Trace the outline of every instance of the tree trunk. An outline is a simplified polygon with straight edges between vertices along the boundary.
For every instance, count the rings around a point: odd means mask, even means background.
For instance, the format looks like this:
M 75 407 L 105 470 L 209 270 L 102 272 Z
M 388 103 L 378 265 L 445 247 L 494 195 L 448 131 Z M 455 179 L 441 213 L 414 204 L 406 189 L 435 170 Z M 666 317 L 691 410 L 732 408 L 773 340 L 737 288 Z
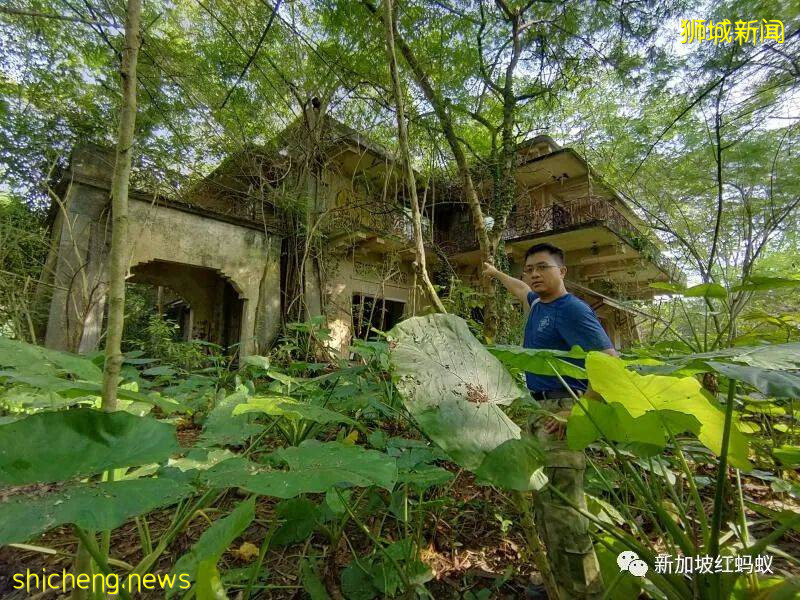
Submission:
M 409 67 L 414 79 L 421 89 L 427 101 L 431 104 L 443 130 L 444 135 L 453 154 L 464 189 L 464 194 L 472 216 L 481 252 L 481 259 L 493 264 L 495 258 L 487 253 L 489 245 L 484 219 L 483 211 L 478 197 L 461 142 L 456 135 L 452 120 L 446 108 L 444 98 L 434 89 L 429 77 L 422 67 L 411 49 L 395 27 L 394 36 L 394 42 L 400 50 Z M 377 16 L 377 8 L 368 0 L 361 1 L 372 14 Z
M 423 283 L 423 287 L 430 301 L 437 310 L 443 313 L 447 312 L 430 279 L 427 269 L 424 242 L 421 221 L 421 215 L 408 143 L 408 135 L 404 116 L 403 95 L 398 72 L 394 41 L 395 30 L 392 0 L 383 0 L 384 9 L 383 16 L 386 38 L 386 49 L 391 77 L 396 108 L 398 135 L 404 179 L 406 186 L 409 191 L 411 202 L 415 248 L 415 261 L 414 266 Z
M 125 28 L 125 42 L 120 73 L 122 81 L 122 101 L 116 159 L 112 187 L 112 237 L 109 263 L 109 310 L 104 369 L 102 407 L 107 412 L 115 411 L 117 406 L 117 387 L 122 361 L 121 345 L 124 321 L 125 280 L 128 264 L 128 193 L 137 100 L 136 91 L 136 73 L 140 36 L 139 31 L 141 7 L 141 0 L 128 0 Z
M 522 50 L 520 35 L 520 23 L 523 16 L 518 12 L 508 10 L 504 3 L 501 3 L 502 12 L 511 26 L 511 57 L 506 69 L 502 90 L 503 108 L 503 120 L 500 128 L 501 138 L 500 157 L 494 157 L 500 164 L 491 166 L 498 172 L 494 180 L 495 187 L 490 210 L 494 223 L 491 231 L 488 235 L 488 251 L 495 257 L 510 214 L 516 203 L 516 142 L 513 131 L 517 106 L 517 98 L 514 91 L 513 79 Z M 488 341 L 493 341 L 499 329 L 499 315 L 498 304 L 506 300 L 507 294 L 500 286 L 492 281 L 492 292 L 487 298 L 484 311 L 484 335 Z

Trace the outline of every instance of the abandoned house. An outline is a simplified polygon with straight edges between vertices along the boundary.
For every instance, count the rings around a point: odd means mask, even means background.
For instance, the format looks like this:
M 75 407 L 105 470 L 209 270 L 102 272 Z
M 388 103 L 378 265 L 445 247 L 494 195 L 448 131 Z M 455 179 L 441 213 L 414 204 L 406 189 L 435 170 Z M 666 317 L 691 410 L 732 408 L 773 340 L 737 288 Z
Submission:
M 323 314 L 331 333 L 330 346 L 344 353 L 353 337 L 367 337 L 372 327 L 386 331 L 402 318 L 425 311 L 427 301 L 414 280 L 411 213 L 404 199 L 399 169 L 388 151 L 330 117 L 305 115 L 279 135 L 269 147 L 246 148 L 223 161 L 210 175 L 179 199 L 133 191 L 129 195 L 129 281 L 164 287 L 183 303 L 181 328 L 184 339 L 202 339 L 249 354 L 264 352 L 276 338 L 283 323 Z M 525 250 L 534 243 L 547 241 L 563 248 L 567 254 L 568 289 L 592 305 L 617 348 L 638 340 L 636 313 L 618 299 L 649 299 L 655 293 L 648 283 L 675 279 L 675 269 L 645 233 L 645 226 L 618 194 L 602 182 L 575 150 L 559 147 L 550 137 L 539 136 L 519 146 L 516 176 L 517 201 L 503 238 L 512 269 L 519 275 Z M 69 168 L 58 188 L 60 196 L 53 226 L 53 249 L 47 263 L 53 289 L 46 335 L 47 347 L 85 352 L 99 345 L 104 316 L 107 261 L 110 242 L 110 192 L 114 155 L 109 149 L 86 145 L 74 150 Z M 478 244 L 466 205 L 452 188 L 419 180 L 419 196 L 424 205 L 423 229 L 431 271 L 446 263 L 446 272 L 477 286 L 480 270 Z

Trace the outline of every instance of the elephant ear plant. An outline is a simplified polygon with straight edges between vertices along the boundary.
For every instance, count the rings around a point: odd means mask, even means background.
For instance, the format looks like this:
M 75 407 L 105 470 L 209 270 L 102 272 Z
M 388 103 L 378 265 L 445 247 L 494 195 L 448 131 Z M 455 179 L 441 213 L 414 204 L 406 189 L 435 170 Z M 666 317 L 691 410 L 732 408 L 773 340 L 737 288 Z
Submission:
M 575 450 L 589 449 L 589 489 L 599 495 L 587 499 L 588 510 L 572 505 L 592 522 L 607 588 L 605 598 L 625 600 L 645 592 L 652 598 L 676 600 L 757 597 L 795 597 L 796 580 L 776 578 L 761 581 L 755 574 L 695 572 L 692 576 L 657 570 L 656 549 L 673 557 L 720 556 L 722 560 L 771 552 L 798 564 L 796 560 L 773 545 L 787 531 L 800 529 L 800 514 L 752 509 L 777 523 L 775 530 L 758 540 L 750 540 L 739 471 L 752 470 L 754 441 L 739 427 L 742 411 L 734 411 L 734 404 L 752 402 L 753 395 L 785 401 L 797 397 L 800 360 L 796 344 L 731 349 L 659 360 L 653 356 L 626 360 L 573 348 L 569 353 L 504 346 L 485 349 L 470 333 L 465 322 L 452 315 L 431 315 L 404 320 L 389 333 L 393 378 L 406 407 L 423 432 L 457 462 L 484 480 L 512 492 L 523 515 L 522 524 L 536 563 L 549 587 L 552 579 L 523 495 L 546 486 L 539 447 L 501 409 L 526 395 L 500 361 L 513 369 L 551 375 L 587 376 L 595 393 L 576 399 L 567 427 L 567 443 Z M 615 557 L 622 551 L 634 551 L 649 567 L 646 578 L 619 571 Z M 719 397 L 704 388 L 696 376 L 712 372 L 719 380 Z M 794 446 L 783 445 L 769 459 L 792 465 Z M 736 498 L 726 498 L 732 468 L 735 475 Z M 703 486 L 713 486 L 713 494 L 704 499 L 699 492 Z M 565 360 L 585 357 L 586 369 Z
M 71 408 L 16 416 L 0 426 L 0 487 L 3 492 L 0 545 L 28 543 L 41 534 L 62 525 L 71 525 L 88 556 L 76 556 L 81 572 L 110 575 L 122 569 L 125 578 L 150 574 L 172 543 L 197 513 L 217 501 L 229 488 L 245 492 L 250 496 L 235 506 L 230 514 L 215 521 L 171 570 L 168 581 L 175 582 L 177 576 L 184 573 L 195 586 L 189 591 L 199 598 L 225 598 L 217 565 L 226 548 L 253 522 L 257 496 L 291 499 L 307 494 L 324 493 L 339 498 L 349 515 L 353 509 L 342 499 L 350 487 L 379 488 L 392 493 L 398 477 L 397 459 L 385 453 L 335 441 L 305 440 L 298 445 L 280 448 L 262 457 L 267 463 L 254 462 L 245 455 L 214 447 L 213 441 L 230 440 L 224 421 L 232 420 L 235 426 L 250 425 L 245 437 L 257 437 L 270 429 L 271 425 L 240 421 L 254 413 L 277 419 L 299 419 L 312 423 L 357 423 L 333 411 L 302 405 L 290 397 L 252 397 L 244 386 L 220 402 L 220 412 L 210 423 L 216 435 L 201 437 L 185 458 L 174 458 L 188 449 L 179 448 L 174 424 L 123 411 L 105 412 L 91 408 Z M 43 386 L 42 377 L 58 382 L 58 391 L 98 377 L 95 366 L 85 358 L 43 350 L 18 342 L 4 341 L 0 343 L 0 380 L 19 385 L 22 378 Z M 143 554 L 136 566 L 111 557 L 110 532 L 132 518 L 136 521 Z M 151 539 L 146 513 L 176 505 L 171 523 L 158 539 Z M 244 597 L 248 597 L 270 543 L 269 533 L 252 567 Z M 412 586 L 396 559 L 389 568 L 397 570 L 407 590 Z M 119 597 L 128 598 L 132 591 L 119 585 Z M 36 357 L 39 361 L 33 365 L 19 355 Z M 32 369 L 38 369 L 38 378 L 31 376 Z M 169 596 L 180 590 L 166 589 Z
M 677 557 L 720 556 L 722 561 L 754 560 L 764 550 L 799 563 L 773 545 L 787 531 L 800 530 L 800 517 L 797 513 L 768 511 L 751 502 L 747 506 L 777 523 L 774 531 L 759 540 L 750 539 L 740 472 L 752 470 L 757 438 L 744 433 L 752 423 L 742 422 L 743 410 L 733 411 L 737 403 L 744 407 L 755 401 L 773 406 L 776 401 L 790 402 L 800 395 L 798 343 L 750 347 L 738 347 L 700 354 L 675 356 L 660 360 L 650 356 L 627 361 L 597 352 L 581 353 L 574 349 L 567 355 L 586 358 L 586 374 L 596 395 L 577 398 L 567 425 L 567 445 L 576 450 L 591 448 L 590 458 L 592 486 L 612 501 L 589 497 L 590 512 L 583 512 L 595 526 L 595 536 L 601 543 L 598 554 L 608 589 L 607 598 L 623 600 L 638 595 L 642 588 L 653 598 L 717 600 L 732 597 L 796 598 L 797 580 L 774 578 L 761 582 L 755 573 L 729 572 L 695 572 L 691 577 L 658 570 L 655 548 L 675 561 Z M 511 368 L 560 375 L 557 363 L 566 353 L 496 346 L 491 351 Z M 622 551 L 633 551 L 650 566 L 646 579 L 620 572 L 614 558 Z M 704 388 L 697 377 L 707 373 L 717 376 L 719 385 L 718 397 Z M 792 465 L 791 453 L 783 455 L 779 448 L 774 460 Z M 713 483 L 713 497 L 702 498 L 700 489 Z M 724 499 L 732 478 L 737 497 Z M 700 473 L 703 469 L 714 475 L 714 480 Z M 758 468 L 771 468 L 764 460 Z
M 546 483 L 541 452 L 532 436 L 523 433 L 501 408 L 526 397 L 527 393 L 494 356 L 471 334 L 465 321 L 453 315 L 434 314 L 406 319 L 389 332 L 390 359 L 394 381 L 405 406 L 422 432 L 447 453 L 453 461 L 477 475 L 480 479 L 512 492 L 515 502 L 523 517 L 522 525 L 535 562 L 542 575 L 551 598 L 558 598 L 558 593 L 533 520 L 527 493 L 542 488 Z

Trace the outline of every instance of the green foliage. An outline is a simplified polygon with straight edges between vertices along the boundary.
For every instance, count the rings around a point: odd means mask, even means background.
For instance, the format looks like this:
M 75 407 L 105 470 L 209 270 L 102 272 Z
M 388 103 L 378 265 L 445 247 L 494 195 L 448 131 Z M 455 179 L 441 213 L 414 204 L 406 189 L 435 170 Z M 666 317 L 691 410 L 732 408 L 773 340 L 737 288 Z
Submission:
M 350 600 L 369 600 L 379 597 L 394 597 L 404 590 L 403 581 L 397 567 L 402 569 L 412 585 L 416 586 L 424 583 L 433 577 L 431 570 L 417 558 L 413 548 L 413 540 L 403 539 L 387 546 L 382 553 L 373 552 L 371 556 L 363 557 L 353 562 L 342 571 L 341 578 L 342 590 Z
M 178 447 L 174 430 L 171 426 L 148 417 L 137 417 L 126 412 L 106 413 L 87 408 L 66 411 L 36 413 L 18 421 L 0 426 L 0 484 L 19 485 L 30 483 L 66 481 L 75 477 L 95 474 L 116 468 L 136 466 L 166 460 Z M 31 448 L 37 448 L 36 452 L 31 456 Z M 113 447 L 115 452 L 109 453 L 109 447 Z
M 634 550 L 653 568 L 652 536 L 636 520 L 651 523 L 674 554 L 697 555 L 723 544 L 723 552 L 755 555 L 765 547 L 749 541 L 747 533 L 738 529 L 738 540 L 722 543 L 717 523 L 726 519 L 747 518 L 731 516 L 719 498 L 728 477 L 727 468 L 717 467 L 716 496 L 711 517 L 706 518 L 706 509 L 698 492 L 703 477 L 698 475 L 699 465 L 712 463 L 708 450 L 740 469 L 750 469 L 759 446 L 731 419 L 737 379 L 747 369 L 786 375 L 798 365 L 793 345 L 724 349 L 705 354 L 673 357 L 674 365 L 649 366 L 643 357 L 628 362 L 595 351 L 586 355 L 587 373 L 595 397 L 582 397 L 575 405 L 567 426 L 567 441 L 572 448 L 603 447 L 615 460 L 605 462 L 602 473 L 595 464 L 597 479 L 589 486 L 610 499 L 610 503 L 595 497 L 586 515 L 593 525 L 596 537 L 612 551 L 599 552 L 602 564 L 623 550 Z M 436 315 L 404 322 L 393 330 L 392 362 L 398 377 L 398 388 L 422 429 L 456 460 L 464 461 L 459 448 L 469 443 L 462 440 L 455 446 L 451 438 L 489 439 L 495 422 L 484 418 L 481 430 L 464 421 L 448 418 L 448 436 L 429 426 L 435 415 L 449 416 L 448 406 L 462 403 L 456 382 L 435 388 L 413 374 L 434 372 L 446 382 L 451 368 L 465 385 L 488 375 L 477 370 L 496 371 L 501 365 L 486 362 L 473 366 L 483 348 L 472 345 L 466 324 L 453 316 Z M 547 482 L 538 469 L 542 462 L 541 452 L 534 440 L 516 435 L 496 441 L 493 448 L 486 448 L 481 465 L 464 464 L 480 477 L 506 489 L 520 491 L 542 488 Z M 725 598 L 737 583 L 738 574 L 698 575 L 698 587 L 691 589 L 678 577 L 653 573 L 642 583 L 651 595 L 679 598 Z M 517 351 L 501 347 L 492 350 L 515 367 L 536 372 L 559 369 L 554 362 L 566 356 L 578 358 L 583 352 Z M 728 395 L 724 413 L 716 399 L 691 375 L 708 371 L 727 378 Z M 612 598 L 637 586 L 607 563 L 603 571 L 615 573 L 605 584 L 613 586 Z M 773 450 L 772 467 L 794 465 L 796 445 Z M 775 536 L 797 525 L 799 517 L 770 515 L 778 527 Z M 630 369 L 656 369 L 667 366 L 669 375 L 641 375 Z M 687 483 L 680 495 L 675 488 L 679 477 Z M 460 363 L 467 365 L 464 373 L 453 366 Z M 421 397 L 428 402 L 415 409 Z M 627 503 L 620 500 L 621 493 L 630 499 Z M 691 364 L 693 371 L 680 371 Z M 355 583 L 364 580 L 353 574 Z
M 48 530 L 63 524 L 73 524 L 91 531 L 111 530 L 121 525 L 131 518 L 174 503 L 192 494 L 192 488 L 186 484 L 166 479 L 136 479 L 134 480 L 72 485 L 40 495 L 34 492 L 20 493 L 9 498 L 3 505 L 4 518 L 0 524 L 0 544 L 25 542 Z
M 208 446 L 240 445 L 250 437 L 260 432 L 261 428 L 252 422 L 252 416 L 247 414 L 234 415 L 235 408 L 245 402 L 249 392 L 246 386 L 239 386 L 232 394 L 225 396 L 215 405 L 206 418 L 201 439 L 201 444 Z
M 315 440 L 307 440 L 302 445 L 278 450 L 272 455 L 275 461 L 287 464 L 289 471 L 267 469 L 241 458 L 235 458 L 224 461 L 199 474 L 204 484 L 214 487 L 241 487 L 253 493 L 281 498 L 291 498 L 303 493 L 320 493 L 337 486 L 364 486 L 375 485 L 391 491 L 397 477 L 397 468 L 394 460 L 381 453 L 356 446 L 346 446 L 338 442 L 321 443 Z
M 191 551 L 169 567 L 173 573 L 190 573 L 196 596 L 219 597 L 228 585 L 269 583 L 262 564 L 271 551 L 313 539 L 336 548 L 345 536 L 365 535 L 347 567 L 332 572 L 329 562 L 314 560 L 299 566 L 307 593 L 321 594 L 333 576 L 347 598 L 399 597 L 406 590 L 432 586 L 430 568 L 420 559 L 430 515 L 458 502 L 449 491 L 458 482 L 449 459 L 473 471 L 479 484 L 496 486 L 508 494 L 527 494 L 549 485 L 541 469 L 544 458 L 538 443 L 514 423 L 528 396 L 497 357 L 515 369 L 566 374 L 575 366 L 563 359 L 587 357 L 586 375 L 599 395 L 580 399 L 586 413 L 576 406 L 566 429 L 569 444 L 586 448 L 597 469 L 587 471 L 588 512 L 596 538 L 610 544 L 612 558 L 622 549 L 634 549 L 651 564 L 656 543 L 694 554 L 706 552 L 712 534 L 690 489 L 715 490 L 718 485 L 705 474 L 717 464 L 715 454 L 727 449 L 729 463 L 775 473 L 770 481 L 781 494 L 796 494 L 793 471 L 797 463 L 796 423 L 788 399 L 764 397 L 770 390 L 792 395 L 797 358 L 795 344 L 733 348 L 700 354 L 637 358 L 626 361 L 595 353 L 522 350 L 501 346 L 487 349 L 473 337 L 466 322 L 449 314 L 407 319 L 390 332 L 388 341 L 357 343 L 356 362 L 319 372 L 313 363 L 297 364 L 290 375 L 272 357 L 249 357 L 232 373 L 239 383 L 232 391 L 204 375 L 188 374 L 132 355 L 125 369 L 126 381 L 145 390 L 127 392 L 142 398 L 178 399 L 207 407 L 191 415 L 178 407 L 180 419 L 73 408 L 36 412 L 0 426 L 0 476 L 9 484 L 36 483 L 37 487 L 14 491 L 3 505 L 11 517 L 0 524 L 0 543 L 22 543 L 62 523 L 77 525 L 85 536 L 135 518 L 144 559 L 136 568 L 145 573 L 195 514 L 208 508 L 214 522 L 198 531 Z M 91 360 L 5 340 L 0 347 L 6 393 L 58 396 L 96 383 L 98 368 Z M 249 537 L 263 535 L 261 553 L 238 580 L 221 557 L 247 528 Z M 696 378 L 707 371 L 716 374 L 723 397 L 731 376 L 740 382 L 726 447 L 723 402 L 701 388 Z M 508 507 L 482 500 L 485 518 L 510 535 L 531 523 L 507 515 Z M 666 591 L 676 598 L 691 597 L 691 590 L 678 580 L 648 575 L 643 588 L 654 597 Z M 736 511 L 719 513 L 734 526 L 733 538 L 722 538 L 722 553 L 764 552 L 738 536 Z M 412 420 L 433 443 L 396 436 L 398 411 L 392 406 L 406 407 Z M 159 540 L 150 540 L 147 524 L 152 510 L 173 512 L 170 526 Z M 777 533 L 799 526 L 792 513 L 758 512 Z M 184 449 L 175 442 L 175 423 L 204 428 Z M 253 518 L 261 495 L 284 500 L 265 521 Z M 636 586 L 626 575 L 617 581 L 613 598 Z M 229 500 L 235 494 L 254 494 L 231 510 Z M 737 584 L 731 577 L 722 583 L 724 591 Z M 54 488 L 45 482 L 70 480 Z M 600 550 L 601 565 L 610 558 Z M 365 437 L 371 448 L 358 445 Z
M 483 327 L 481 312 L 485 304 L 485 298 L 483 294 L 458 278 L 451 276 L 447 290 L 447 294 L 442 297 L 443 304 L 448 312 L 465 320 L 473 334 L 478 337 L 482 337 Z
M 47 230 L 41 215 L 29 209 L 18 195 L 0 191 L 0 335 L 35 343 L 45 321 L 47 310 L 48 290 L 37 284 L 50 247 Z
M 520 428 L 499 409 L 522 397 L 524 393 L 518 384 L 471 334 L 464 320 L 452 315 L 435 314 L 407 319 L 396 326 L 389 334 L 394 378 L 405 405 L 423 431 L 457 462 L 468 469 L 475 469 L 481 464 L 486 454 L 504 441 L 520 437 Z
M 252 412 L 264 413 L 273 416 L 279 416 L 289 419 L 300 419 L 320 423 L 343 423 L 355 425 L 355 421 L 344 415 L 328 409 L 310 404 L 296 401 L 289 397 L 277 396 L 272 397 L 256 396 L 248 399 L 247 404 L 240 404 L 235 407 L 232 414 L 237 415 Z
M 489 351 L 508 367 L 525 370 L 532 373 L 551 376 L 555 373 L 579 379 L 587 379 L 586 369 L 564 359 L 582 359 L 586 358 L 586 353 L 577 346 L 568 351 L 524 348 L 520 346 L 497 345 L 489 347 Z
M 505 441 L 491 451 L 487 453 L 481 464 L 474 472 L 477 476 L 503 489 L 521 491 L 539 491 L 547 484 L 547 478 L 544 474 L 542 466 L 545 460 L 543 451 L 529 436 L 521 439 L 512 438 Z
M 673 296 L 661 303 L 650 341 L 664 343 L 639 353 L 664 364 L 625 364 L 609 359 L 587 373 L 600 397 L 585 400 L 586 412 L 571 415 L 568 440 L 586 447 L 597 468 L 589 471 L 595 530 L 607 583 L 621 577 L 609 598 L 638 596 L 639 582 L 615 572 L 615 553 L 634 547 L 651 561 L 653 548 L 697 554 L 709 548 L 713 528 L 707 525 L 708 498 L 695 497 L 694 488 L 740 488 L 723 473 L 712 482 L 718 454 L 729 450 L 733 465 L 753 464 L 784 500 L 797 497 L 797 347 L 774 345 L 800 341 L 797 295 L 798 140 L 795 120 L 775 119 L 797 92 L 795 35 L 776 53 L 759 47 L 702 44 L 675 55 L 664 44 L 683 5 L 669 3 L 638 11 L 614 4 L 526 4 L 519 65 L 512 77 L 511 144 L 545 128 L 587 157 L 645 220 L 629 247 L 653 262 L 659 257 L 648 224 L 691 283 L 660 285 Z M 517 494 L 540 487 L 537 448 L 502 409 L 526 392 L 468 332 L 481 336 L 485 296 L 455 279 L 445 300 L 450 312 L 466 320 L 453 327 L 401 326 L 393 349 L 384 342 L 354 343 L 355 365 L 330 366 L 325 346 L 329 333 L 322 319 L 289 325 L 270 356 L 243 361 L 238 370 L 211 345 L 176 341 L 173 323 L 145 317 L 147 297 L 131 295 L 127 356 L 120 395 L 125 413 L 102 415 L 73 405 L 98 405 L 101 363 L 0 339 L 0 430 L 3 473 L 9 482 L 38 482 L 35 490 L 15 490 L 3 507 L 0 543 L 25 541 L 57 525 L 74 523 L 93 535 L 136 517 L 144 559 L 136 571 L 147 572 L 191 519 L 229 510 L 227 500 L 240 488 L 292 500 L 276 515 L 289 543 L 316 536 L 298 570 L 311 598 L 324 597 L 323 585 L 340 577 L 347 598 L 391 597 L 422 588 L 432 574 L 418 559 L 436 505 L 458 500 L 437 488 L 461 482 L 436 463 L 450 458 L 475 471 L 485 481 Z M 380 26 L 360 2 L 284 3 L 272 21 L 270 3 L 145 3 L 134 187 L 181 198 L 230 152 L 261 145 L 302 113 L 309 95 L 318 95 L 334 115 L 390 145 L 394 140 L 385 106 L 386 75 Z M 0 329 L 5 337 L 38 342 L 42 307 L 32 301 L 49 243 L 38 212 L 77 141 L 110 142 L 116 120 L 118 54 L 122 44 L 121 5 L 93 2 L 75 5 L 43 0 L 32 9 L 77 20 L 2 14 L 0 47 L 0 268 Z M 410 2 L 398 7 L 399 30 L 429 74 L 473 169 L 491 184 L 481 191 L 487 213 L 499 218 L 513 207 L 501 132 L 511 20 L 499 4 Z M 235 580 L 218 558 L 255 511 L 250 499 L 212 524 L 196 543 L 192 569 L 197 599 L 224 597 L 223 582 Z M 453 175 L 438 168 L 450 159 L 429 104 L 414 84 L 409 87 L 409 125 L 416 164 L 441 182 Z M 273 175 L 248 179 L 247 203 L 257 211 L 270 201 L 298 222 L 310 206 L 307 188 Z M 582 376 L 561 354 L 496 347 L 495 355 L 516 370 Z M 713 506 L 723 523 L 722 552 L 736 555 L 772 549 L 748 539 L 748 516 L 734 506 Z M 714 597 L 702 575 L 691 582 L 654 576 L 641 582 L 650 597 Z M 743 579 L 725 582 L 717 596 L 795 595 L 797 582 L 760 579 L 760 592 Z M 758 538 L 775 541 L 782 531 L 798 527 L 793 515 L 761 508 Z M 499 339 L 513 344 L 523 329 L 509 303 L 501 301 Z M 355 559 L 339 575 L 311 555 L 323 539 L 328 557 L 349 549 Z M 445 450 L 396 436 L 405 429 L 406 407 L 419 428 Z M 783 19 L 790 33 L 798 15 L 796 7 L 767 1 L 761 12 Z M 145 512 L 171 511 L 163 537 L 150 541 Z M 320 167 L 315 143 L 293 162 L 304 175 Z M 710 15 L 741 16 L 752 6 L 724 1 L 709 7 Z M 187 429 L 185 456 L 174 444 L 174 428 Z M 595 281 L 599 291 L 626 291 L 609 279 Z M 257 561 L 253 570 L 267 586 L 272 573 Z M 464 598 L 486 598 L 488 590 L 469 590 Z M 730 402 L 723 399 L 733 380 L 740 382 Z M 732 426 L 721 417 L 720 406 L 732 409 Z M 46 481 L 87 477 L 52 488 Z M 106 557 L 118 551 L 101 543 L 97 549 Z M 368 430 L 370 450 L 358 445 Z M 391 355 L 397 387 L 388 376 Z M 306 516 L 314 528 L 295 527 Z M 601 503 L 620 510 L 617 519 Z
M 160 315 L 151 315 L 142 333 L 144 338 L 138 345 L 145 355 L 187 371 L 195 371 L 207 366 L 220 358 L 217 354 L 221 354 L 219 350 L 208 344 L 202 344 L 195 341 L 184 341 L 176 340 L 178 325 L 173 322 L 166 320 Z
M 222 555 L 239 535 L 249 526 L 255 516 L 255 495 L 249 499 L 242 502 L 228 515 L 214 522 L 192 546 L 188 553 L 184 554 L 175 564 L 171 572 L 175 577 L 185 572 L 191 579 L 200 583 L 204 578 L 209 579 L 209 571 L 216 570 L 216 564 Z M 167 597 L 172 596 L 177 590 L 167 590 Z M 206 583 L 201 585 L 210 585 Z
M 709 398 L 697 380 L 691 377 L 667 377 L 655 375 L 639 375 L 626 369 L 620 360 L 600 352 L 590 352 L 587 357 L 587 370 L 592 388 L 600 394 L 609 404 L 620 403 L 634 419 L 652 411 L 674 411 L 693 418 L 697 421 L 689 427 L 702 443 L 719 455 L 723 447 L 724 414 Z M 730 463 L 740 469 L 749 469 L 747 441 L 735 426 L 730 433 L 728 450 Z M 671 437 L 681 432 L 691 422 L 683 420 L 681 429 L 673 430 L 677 423 L 671 418 L 662 423 L 666 433 Z M 573 413 L 581 408 L 575 406 Z
M 94 383 L 102 381 L 102 370 L 88 359 L 64 352 L 57 351 L 15 341 L 0 337 L 0 366 L 14 368 L 16 372 L 28 375 L 58 375 L 65 374 Z
M 6 368 L 0 372 L 0 408 L 13 412 L 22 412 L 34 408 L 61 408 L 76 404 L 87 404 L 99 407 L 102 374 L 97 365 L 85 357 L 43 348 L 0 336 L 0 365 Z M 166 414 L 189 409 L 179 401 L 156 392 L 144 393 L 138 391 L 140 380 L 136 372 L 133 381 L 124 381 L 117 393 L 121 401 L 120 405 L 135 414 L 149 410 L 149 406 L 156 406 Z

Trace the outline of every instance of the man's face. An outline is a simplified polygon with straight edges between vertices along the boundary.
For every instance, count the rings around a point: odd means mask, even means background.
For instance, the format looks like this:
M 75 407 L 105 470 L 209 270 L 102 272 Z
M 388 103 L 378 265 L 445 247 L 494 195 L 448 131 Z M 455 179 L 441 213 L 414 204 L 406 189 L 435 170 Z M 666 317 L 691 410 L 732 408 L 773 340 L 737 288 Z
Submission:
M 556 257 L 545 251 L 532 254 L 526 260 L 523 270 L 523 275 L 522 280 L 531 287 L 532 290 L 538 294 L 550 294 L 558 292 L 561 287 L 563 279 L 566 273 L 566 267 L 559 265 Z

